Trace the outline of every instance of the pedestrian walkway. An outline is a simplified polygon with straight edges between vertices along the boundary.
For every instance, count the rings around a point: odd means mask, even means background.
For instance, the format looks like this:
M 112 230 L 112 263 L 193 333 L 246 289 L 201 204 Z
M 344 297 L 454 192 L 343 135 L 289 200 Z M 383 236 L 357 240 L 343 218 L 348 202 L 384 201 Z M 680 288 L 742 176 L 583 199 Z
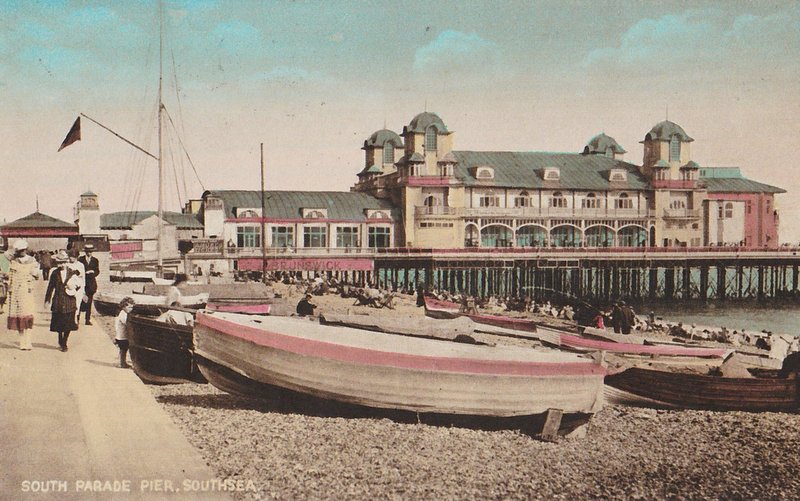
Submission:
M 41 309 L 35 318 L 32 352 L 18 350 L 18 333 L 6 330 L 6 315 L 0 315 L 0 479 L 0 500 L 123 499 L 227 499 L 212 470 L 187 440 L 132 370 L 118 368 L 118 351 L 97 321 L 93 326 L 83 325 L 69 337 L 69 352 L 58 350 L 57 334 L 49 332 L 49 313 L 43 307 L 44 285 L 40 280 L 37 293 Z

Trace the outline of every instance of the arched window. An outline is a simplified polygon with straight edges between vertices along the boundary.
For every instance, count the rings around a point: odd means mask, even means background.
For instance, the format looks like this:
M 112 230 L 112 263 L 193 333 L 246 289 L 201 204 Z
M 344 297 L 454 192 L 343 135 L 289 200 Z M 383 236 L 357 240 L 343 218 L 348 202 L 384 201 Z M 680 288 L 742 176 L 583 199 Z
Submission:
M 500 207 L 500 197 L 493 192 L 494 191 L 490 191 L 480 196 L 479 201 L 479 207 Z
M 522 191 L 515 197 L 514 204 L 515 207 L 530 207 L 530 199 L 528 191 Z
M 550 206 L 554 208 L 567 208 L 567 201 L 561 192 L 555 192 L 552 196 L 550 200 Z
M 383 164 L 390 164 L 394 163 L 395 159 L 395 148 L 393 143 L 388 142 L 384 144 L 383 151 Z
M 620 209 L 629 209 L 633 208 L 633 200 L 629 198 L 628 193 L 621 193 L 615 201 L 615 208 Z
M 258 217 L 258 214 L 253 210 L 243 210 L 239 215 L 240 218 L 254 218 Z
M 583 208 L 597 208 L 598 206 L 598 201 L 596 195 L 593 193 L 588 193 L 584 199 L 583 198 L 582 204 Z
M 670 140 L 669 161 L 680 161 L 681 148 L 681 144 L 680 139 L 677 135 L 673 135 Z
M 434 126 L 430 126 L 426 129 L 425 140 L 425 151 L 436 151 L 437 147 L 437 130 Z
M 610 146 L 609 146 L 606 148 L 605 155 L 607 157 L 613 158 L 614 156 L 614 152 L 612 147 Z
M 429 196 L 424 199 L 424 205 L 430 207 L 436 206 L 440 205 L 439 199 L 436 197 L 432 195 Z
M 729 219 L 733 218 L 733 205 L 731 202 L 727 202 L 725 206 L 725 219 Z

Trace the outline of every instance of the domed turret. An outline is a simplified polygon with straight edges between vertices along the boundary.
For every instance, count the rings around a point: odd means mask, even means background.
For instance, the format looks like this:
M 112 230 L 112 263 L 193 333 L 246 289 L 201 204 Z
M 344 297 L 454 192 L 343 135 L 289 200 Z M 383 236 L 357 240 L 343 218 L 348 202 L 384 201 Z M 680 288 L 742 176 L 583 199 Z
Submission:
M 658 141 L 670 141 L 676 135 L 681 142 L 691 142 L 695 140 L 688 136 L 681 126 L 670 121 L 666 120 L 655 125 L 645 137 L 645 141 L 657 140 Z
M 383 129 L 373 133 L 364 143 L 364 149 L 371 147 L 378 147 L 383 148 L 388 143 L 393 145 L 397 148 L 402 148 L 404 145 L 402 138 L 396 133 L 388 129 Z
M 437 130 L 438 133 L 447 133 L 448 131 L 443 121 L 436 113 L 430 112 L 423 112 L 414 117 L 411 121 L 409 125 L 404 128 L 404 135 L 409 132 L 424 133 L 430 126 L 434 126 Z
M 626 152 L 617 142 L 614 138 L 609 136 L 604 133 L 602 133 L 595 136 L 588 142 L 583 151 L 584 155 L 594 154 L 597 155 L 604 155 L 613 158 L 626 153 Z

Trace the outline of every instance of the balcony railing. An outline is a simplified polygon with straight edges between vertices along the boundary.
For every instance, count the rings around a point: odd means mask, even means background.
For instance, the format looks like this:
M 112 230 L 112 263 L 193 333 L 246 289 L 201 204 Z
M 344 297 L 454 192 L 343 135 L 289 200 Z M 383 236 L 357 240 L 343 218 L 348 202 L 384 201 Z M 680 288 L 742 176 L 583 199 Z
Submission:
M 479 208 L 467 208 L 464 212 L 467 217 L 568 217 L 591 218 L 655 218 L 655 211 L 642 208 L 565 208 L 549 207 L 545 208 L 529 207 L 502 208 L 498 207 L 483 207 Z
M 664 219 L 698 219 L 700 216 L 700 209 L 664 209 Z
M 376 248 L 348 247 L 319 247 L 297 248 L 293 247 L 287 248 L 281 247 L 277 248 L 273 247 L 267 247 L 265 251 L 258 247 L 225 247 L 225 257 L 235 258 L 246 257 L 261 257 L 264 251 L 268 257 L 314 256 L 329 256 L 372 255 L 376 253 Z
M 464 214 L 464 209 L 459 207 L 439 206 L 415 206 L 415 216 L 460 216 Z

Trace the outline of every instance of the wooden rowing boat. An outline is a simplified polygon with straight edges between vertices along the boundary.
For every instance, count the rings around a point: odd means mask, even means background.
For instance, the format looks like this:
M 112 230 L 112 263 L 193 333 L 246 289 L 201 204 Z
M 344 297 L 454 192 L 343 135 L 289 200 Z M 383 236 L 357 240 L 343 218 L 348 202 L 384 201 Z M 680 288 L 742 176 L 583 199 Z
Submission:
M 631 368 L 622 372 L 606 376 L 606 396 L 609 403 L 640 406 L 688 409 L 700 409 L 726 411 L 790 411 L 798 409 L 800 402 L 796 374 L 786 378 L 773 377 L 765 378 L 735 378 L 694 374 L 688 374 L 640 368 Z
M 126 297 L 131 297 L 137 306 L 137 313 L 154 316 L 158 316 L 168 309 L 165 296 L 157 296 L 135 293 L 129 294 L 99 291 L 94 296 L 94 305 L 97 312 L 102 314 L 116 316 L 119 311 L 119 303 Z M 208 293 L 203 293 L 191 296 L 182 296 L 179 300 L 179 306 L 191 309 L 199 309 L 204 307 L 208 301 Z
M 544 339 L 553 339 L 557 337 L 559 346 L 582 352 L 604 351 L 621 354 L 651 356 L 691 357 L 724 359 L 734 351 L 730 349 L 722 348 L 689 347 L 676 345 L 648 345 L 632 343 L 625 343 L 595 339 L 590 339 L 554 329 L 539 326 L 537 333 Z
M 480 313 L 473 313 L 463 312 L 458 304 L 448 301 L 425 296 L 425 314 L 431 318 L 442 319 L 451 319 L 461 316 L 465 316 L 477 323 L 510 329 L 529 332 L 536 332 L 536 322 L 530 319 Z
M 565 413 L 593 413 L 602 406 L 602 379 L 606 370 L 589 358 L 554 350 L 540 351 L 526 348 L 464 344 L 323 325 L 304 319 L 281 317 L 259 317 L 204 311 L 197 314 L 194 336 L 196 361 L 209 382 L 227 392 L 273 398 L 286 392 L 323 401 L 350 404 L 362 407 L 439 414 L 503 417 L 537 415 L 552 409 L 560 409 Z
M 178 383 L 187 381 L 206 382 L 193 360 L 192 350 L 193 346 L 193 325 L 176 323 L 167 315 L 157 318 L 130 312 L 128 316 L 128 333 L 130 344 L 130 352 L 135 372 L 146 383 L 157 384 Z M 191 317 L 190 310 L 174 308 L 169 310 Z

